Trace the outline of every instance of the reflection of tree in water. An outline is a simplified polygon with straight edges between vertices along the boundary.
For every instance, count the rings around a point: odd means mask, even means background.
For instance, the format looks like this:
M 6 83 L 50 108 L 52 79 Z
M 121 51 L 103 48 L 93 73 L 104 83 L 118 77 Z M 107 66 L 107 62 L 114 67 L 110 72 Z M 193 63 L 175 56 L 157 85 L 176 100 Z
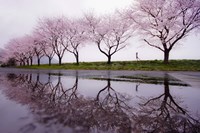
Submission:
M 155 132 L 190 132 L 195 133 L 200 132 L 200 124 L 198 120 L 196 120 L 190 116 L 186 109 L 185 109 L 179 105 L 181 103 L 177 99 L 170 94 L 169 84 L 168 80 L 168 76 L 166 73 L 164 80 L 164 93 L 156 97 L 150 98 L 142 98 L 143 103 L 138 104 L 140 105 L 137 112 L 138 115 L 134 118 L 135 123 L 134 130 L 142 131 Z
M 52 100 L 56 102 L 56 101 L 60 102 L 64 100 L 64 102 L 74 100 L 72 99 L 76 99 L 78 98 L 77 94 L 78 80 L 78 73 L 76 73 L 74 85 L 72 87 L 66 88 L 63 87 L 61 79 L 61 75 L 58 76 L 58 80 L 57 84 L 53 87 L 48 88 L 51 90 L 49 94 L 50 94 L 49 96 L 51 99 Z
M 100 119 L 103 118 L 101 122 L 106 121 L 105 125 L 109 126 L 114 125 L 120 128 L 119 131 L 120 132 L 130 132 L 131 130 L 131 121 L 130 119 L 133 114 L 133 109 L 129 104 L 128 106 L 128 101 L 132 100 L 130 96 L 126 94 L 122 94 L 118 92 L 111 86 L 111 82 L 109 78 L 107 81 L 107 85 L 97 93 L 96 100 L 97 107 L 96 110 L 95 115 L 99 117 Z M 109 128 L 108 126 L 107 129 Z
M 129 100 L 131 100 L 131 97 L 127 95 L 118 92 L 113 88 L 109 79 L 107 80 L 107 84 L 104 88 L 97 92 L 96 98 L 85 98 L 80 94 L 78 92 L 78 74 L 77 72 L 74 80 L 74 84 L 70 87 L 63 87 L 62 77 L 61 75 L 55 76 L 57 79 L 56 85 L 52 83 L 52 75 L 50 74 L 48 75 L 48 79 L 46 83 L 41 83 L 39 74 L 36 75 L 36 80 L 33 80 L 32 74 L 28 75 L 23 75 L 7 76 L 8 78 L 13 77 L 9 80 L 13 87 L 20 83 L 20 87 L 21 86 L 25 87 L 22 89 L 15 89 L 14 95 L 17 93 L 21 95 L 16 95 L 14 99 L 20 99 L 20 102 L 29 104 L 33 113 L 37 121 L 47 126 L 51 126 L 57 124 L 62 124 L 61 128 L 69 127 L 75 130 L 78 126 L 80 131 L 85 132 L 96 132 L 100 131 L 117 132 L 130 132 L 132 131 L 141 132 L 199 132 L 199 122 L 195 120 L 188 114 L 187 110 L 180 106 L 180 102 L 176 101 L 178 100 L 170 94 L 168 80 L 166 75 L 164 79 L 164 93 L 159 96 L 150 99 L 144 98 L 142 104 L 141 102 L 139 108 L 128 105 Z M 26 98 L 22 97 L 26 94 Z
M 34 98 L 37 97 L 38 94 L 42 95 L 42 91 L 45 86 L 45 84 L 41 83 L 40 80 L 40 74 L 38 73 L 34 74 L 28 73 L 30 74 L 7 74 L 7 79 L 5 84 L 7 85 L 9 89 L 5 90 L 7 95 L 9 98 L 17 101 L 23 104 L 28 104 L 33 101 Z M 9 85 L 11 86 L 8 86 Z M 16 87 L 18 88 L 15 88 Z
M 19 86 L 20 84 L 20 86 L 25 85 L 27 85 L 27 81 L 28 82 L 31 80 L 29 76 L 29 74 L 18 74 L 20 75 L 12 74 L 7 74 L 7 79 L 12 82 L 9 82 L 13 85 L 11 86 L 17 86 L 15 85 Z
M 84 132 L 102 131 L 121 132 L 131 132 L 131 122 L 129 117 L 127 111 L 131 112 L 131 108 L 127 105 L 126 106 L 126 101 L 129 100 L 127 96 L 123 96 L 122 94 L 116 92 L 111 86 L 110 80 L 107 81 L 106 87 L 98 92 L 96 98 L 85 98 L 81 95 L 78 95 L 78 74 L 77 72 L 73 87 L 65 88 L 64 89 L 63 84 L 61 80 L 62 77 L 60 76 L 57 77 L 57 84 L 53 85 L 50 81 L 51 75 L 49 75 L 48 82 L 41 85 L 41 82 L 37 82 L 39 78 L 36 78 L 36 81 L 32 82 L 26 82 L 26 84 L 31 84 L 29 88 L 25 88 L 29 90 L 35 90 L 29 92 L 31 96 L 32 100 L 29 104 L 36 117 L 37 121 L 46 125 L 49 126 L 56 123 L 60 123 L 69 127 L 73 128 L 80 127 L 80 130 Z M 106 96 L 99 96 L 104 92 L 108 92 Z
M 118 95 L 112 87 L 112 89 L 115 94 L 114 95 L 109 95 L 109 99 L 107 96 L 106 98 L 107 102 L 106 103 L 104 98 L 103 102 L 102 102 L 99 97 L 101 92 L 105 90 L 106 89 L 102 89 L 97 95 L 98 99 L 89 98 L 87 99 L 80 95 L 77 95 L 78 81 L 78 77 L 77 75 L 73 86 L 67 89 L 58 89 L 54 88 L 52 92 L 52 96 L 56 96 L 53 99 L 53 101 L 51 97 L 42 97 L 45 99 L 36 99 L 38 102 L 43 101 L 42 103 L 39 103 L 39 105 L 43 104 L 45 106 L 44 108 L 40 110 L 36 109 L 35 112 L 42 111 L 38 117 L 38 118 L 40 122 L 50 124 L 50 125 L 54 123 L 50 123 L 52 122 L 61 123 L 68 126 L 72 128 L 80 127 L 80 130 L 86 132 L 98 130 L 110 131 L 114 132 L 114 130 L 118 130 L 120 132 L 124 131 L 126 132 L 130 132 L 131 130 L 131 123 L 129 118 L 125 112 L 123 111 L 126 110 L 126 106 L 119 105 L 123 102 L 122 99 L 118 99 Z M 108 83 L 107 88 L 111 90 L 110 82 L 109 80 Z M 58 82 L 60 82 L 60 78 L 58 78 Z M 111 106 L 111 104 L 115 105 L 116 106 Z M 62 92 L 61 96 L 59 92 Z M 46 101 L 48 102 L 43 102 Z

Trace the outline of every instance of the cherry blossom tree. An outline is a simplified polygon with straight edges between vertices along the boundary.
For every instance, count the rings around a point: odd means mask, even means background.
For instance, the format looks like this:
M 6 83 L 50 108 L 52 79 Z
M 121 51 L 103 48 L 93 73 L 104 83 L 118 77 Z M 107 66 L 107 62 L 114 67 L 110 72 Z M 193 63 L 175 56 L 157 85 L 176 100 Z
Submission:
M 9 40 L 9 41 L 6 45 L 4 51 L 3 61 L 6 65 L 6 63 L 9 59 L 14 57 L 17 61 L 18 62 L 20 62 L 20 58 L 18 58 L 20 54 L 15 51 L 15 49 L 13 49 L 13 45 L 17 46 L 15 45 L 18 43 L 15 43 L 15 39 L 13 39 Z M 14 50 L 11 50 L 12 49 Z
M 128 19 L 124 19 L 117 14 L 113 14 L 115 15 L 110 15 L 99 18 L 98 18 L 93 15 L 85 15 L 85 17 L 87 21 L 89 30 L 88 30 L 90 35 L 90 39 L 97 44 L 99 51 L 105 55 L 108 59 L 107 63 L 110 64 L 112 55 L 124 48 L 128 44 L 127 42 L 130 37 L 131 37 L 134 30 L 131 27 L 132 24 L 130 23 Z
M 68 22 L 66 27 L 66 37 L 68 40 L 67 46 L 66 47 L 67 51 L 71 53 L 75 56 L 76 60 L 76 64 L 78 65 L 79 63 L 79 49 L 80 49 L 82 45 L 83 47 L 84 42 L 86 42 L 87 38 L 86 30 L 84 24 L 83 19 L 73 19 L 69 21 Z
M 52 45 L 52 42 L 48 42 L 50 43 L 46 42 L 44 43 L 43 44 L 42 49 L 46 57 L 48 57 L 49 62 L 49 66 L 51 66 L 51 62 L 55 54 L 54 50 L 52 49 L 51 45 L 52 47 L 51 43 Z
M 32 41 L 33 45 L 34 49 L 33 47 L 36 56 L 37 58 L 37 63 L 39 67 L 40 65 L 40 60 L 44 55 L 43 46 L 46 42 L 38 37 L 38 36 L 33 35 L 32 38 L 33 36 L 32 40 L 33 39 Z
M 188 36 L 191 32 L 200 27 L 200 1 L 198 0 L 150 0 L 152 1 L 146 0 L 137 0 L 137 2 L 136 6 L 134 6 L 129 10 L 127 12 L 128 17 L 134 20 L 139 27 L 139 31 L 145 39 L 144 40 L 148 45 L 158 49 L 161 50 L 164 54 L 164 63 L 168 64 L 169 60 L 169 54 L 170 52 L 174 47 L 176 45 L 183 39 Z
M 52 44 L 55 42 L 52 42 L 52 40 L 45 37 L 45 34 L 43 30 L 37 30 L 37 28 L 34 32 L 35 35 L 39 38 L 41 38 L 39 39 L 43 42 L 39 44 L 41 44 L 41 48 L 43 52 L 44 55 L 48 58 L 49 66 L 51 66 L 51 62 L 55 54 L 53 47 L 52 49 Z
M 134 30 L 134 28 L 131 29 L 132 24 L 131 24 L 129 20 L 121 18 L 118 14 L 116 15 L 107 16 L 105 20 L 107 21 L 105 22 L 107 31 L 108 31 L 103 40 L 104 43 L 98 46 L 99 50 L 105 55 L 106 55 L 108 59 L 107 63 L 109 64 L 111 63 L 111 59 L 112 55 L 113 55 L 117 52 L 124 48 L 128 45 L 127 41 L 130 39 L 133 34 Z
M 89 14 L 85 14 L 85 23 L 84 23 L 87 28 L 87 31 L 89 39 L 93 42 L 94 42 L 99 48 L 102 42 L 103 44 L 103 40 L 105 36 L 105 35 L 107 32 L 105 28 L 103 28 L 104 24 L 102 23 L 104 23 L 102 18 L 100 17 L 95 16 L 95 15 L 91 13 Z
M 23 48 L 23 51 L 26 57 L 26 59 L 27 65 L 31 65 L 32 67 L 33 62 L 33 58 L 35 55 L 33 41 L 32 37 L 29 35 L 25 35 L 25 36 L 21 38 L 21 44 Z
M 58 57 L 59 61 L 59 65 L 61 65 L 62 61 L 62 59 L 66 50 L 66 46 L 65 35 L 65 23 L 64 19 L 66 19 L 62 17 L 60 18 L 48 18 L 42 19 L 40 20 L 36 29 L 37 30 L 42 33 L 42 36 L 46 38 L 48 41 L 46 42 L 50 42 L 49 45 L 53 50 Z
M 25 65 L 27 59 L 26 52 L 26 47 L 24 47 L 24 38 L 13 38 L 15 39 L 11 39 L 7 44 L 5 48 L 5 52 L 4 59 L 5 62 L 12 58 L 14 59 L 18 62 L 19 62 L 20 65 Z

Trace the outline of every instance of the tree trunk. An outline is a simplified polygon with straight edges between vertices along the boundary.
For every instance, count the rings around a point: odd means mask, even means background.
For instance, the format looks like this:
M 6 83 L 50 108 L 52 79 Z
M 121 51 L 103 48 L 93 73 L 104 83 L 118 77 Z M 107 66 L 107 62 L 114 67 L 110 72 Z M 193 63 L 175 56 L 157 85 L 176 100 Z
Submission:
M 165 50 L 164 53 L 164 64 L 168 64 L 169 62 L 169 53 L 170 51 L 169 50 Z
M 29 66 L 29 59 L 27 59 L 26 64 L 27 62 L 27 66 Z
M 60 66 L 62 62 L 62 58 L 60 56 L 59 58 L 59 64 Z
M 51 57 L 47 57 L 49 58 L 49 66 L 51 66 L 51 62 L 52 58 Z
M 76 59 L 76 64 L 79 65 L 79 57 L 78 53 L 76 54 L 74 54 Z
M 25 66 L 25 61 L 23 61 L 23 66 Z
M 33 58 L 31 56 L 30 60 L 30 64 L 32 67 L 33 63 Z
M 40 66 L 40 58 L 38 57 L 37 63 L 38 61 L 38 66 Z
M 111 64 L 111 55 L 106 56 L 108 57 L 108 59 L 107 64 Z

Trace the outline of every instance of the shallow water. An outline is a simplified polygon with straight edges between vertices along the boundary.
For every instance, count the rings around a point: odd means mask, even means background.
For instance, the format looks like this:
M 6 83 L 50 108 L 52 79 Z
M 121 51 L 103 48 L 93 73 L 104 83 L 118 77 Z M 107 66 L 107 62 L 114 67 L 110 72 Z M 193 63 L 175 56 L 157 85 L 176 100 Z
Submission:
M 166 72 L 156 72 L 152 73 L 140 72 L 102 71 L 95 71 L 91 72 L 85 71 L 39 71 L 0 69 L 0 113 L 1 117 L 0 122 L 0 131 L 3 133 L 25 133 L 29 132 L 33 133 L 44 132 L 56 133 L 73 132 L 89 132 L 93 133 L 106 132 L 118 132 L 120 133 L 139 132 L 200 132 L 200 103 L 200 87 L 191 85 L 172 76 Z

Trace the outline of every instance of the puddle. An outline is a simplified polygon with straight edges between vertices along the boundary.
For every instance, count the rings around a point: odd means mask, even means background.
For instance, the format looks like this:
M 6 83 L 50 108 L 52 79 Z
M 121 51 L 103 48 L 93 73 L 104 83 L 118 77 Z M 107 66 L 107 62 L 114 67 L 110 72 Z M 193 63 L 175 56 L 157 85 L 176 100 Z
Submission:
M 200 131 L 200 112 L 199 100 L 200 88 L 195 88 L 184 82 L 171 76 L 167 73 L 153 76 L 146 74 L 128 74 L 113 72 L 114 73 L 107 71 L 105 71 L 103 75 L 93 72 L 91 75 L 84 72 L 78 71 L 69 74 L 56 72 L 49 72 L 45 73 L 41 72 L 21 72 L 1 72 L 0 75 L 0 107 L 1 109 L 0 114 L 4 116 L 0 121 L 0 128 L 1 132 L 17 133 L 26 132 L 42 132 L 58 133 L 71 132 L 89 132 L 93 133 L 106 132 L 123 133 L 136 132 L 186 132 L 191 133 Z
M 190 85 L 182 81 L 171 76 L 167 74 L 166 74 L 162 77 L 156 77 L 145 75 L 141 75 L 135 74 L 137 75 L 129 76 L 119 76 L 111 78 L 106 78 L 98 77 L 92 78 L 90 79 L 99 80 L 108 80 L 115 81 L 130 82 L 144 83 L 149 84 L 165 84 L 166 80 L 168 83 L 166 84 L 170 85 L 181 86 L 190 86 Z

